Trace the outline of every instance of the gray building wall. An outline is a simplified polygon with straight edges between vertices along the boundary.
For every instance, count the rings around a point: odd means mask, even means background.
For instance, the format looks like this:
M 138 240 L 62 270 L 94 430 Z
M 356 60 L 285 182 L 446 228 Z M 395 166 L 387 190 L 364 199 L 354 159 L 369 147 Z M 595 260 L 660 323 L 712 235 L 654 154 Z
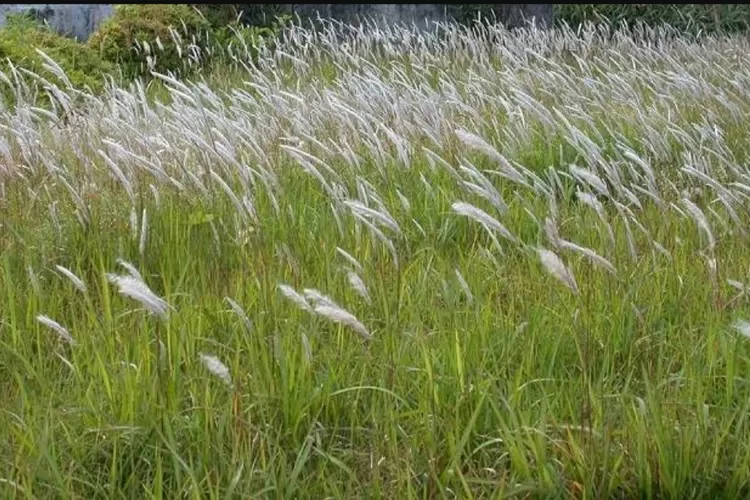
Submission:
M 113 4 L 1 4 L 0 9 L 0 25 L 4 24 L 7 14 L 27 12 L 33 9 L 47 21 L 51 27 L 60 33 L 81 40 L 86 40 L 96 29 L 100 23 L 110 17 L 114 11 Z

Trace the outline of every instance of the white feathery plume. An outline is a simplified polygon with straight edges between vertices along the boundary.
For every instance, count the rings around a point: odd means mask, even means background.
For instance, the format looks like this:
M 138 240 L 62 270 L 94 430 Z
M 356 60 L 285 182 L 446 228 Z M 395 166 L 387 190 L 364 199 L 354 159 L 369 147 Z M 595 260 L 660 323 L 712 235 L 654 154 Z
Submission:
M 715 244 L 715 240 L 709 224 L 702 210 L 695 204 L 687 198 L 683 197 L 681 202 L 695 222 L 706 236 L 708 243 L 709 250 L 713 251 Z
M 736 320 L 732 325 L 732 327 L 746 338 L 750 339 L 750 322 L 743 320 Z
M 77 289 L 84 293 L 88 290 L 84 282 L 70 270 L 60 265 L 55 265 L 56 269 L 67 278 L 68 278 Z
M 537 251 L 541 261 L 546 271 L 559 280 L 569 288 L 577 295 L 579 294 L 578 286 L 570 269 L 566 267 L 562 260 L 553 252 L 542 248 L 538 248 Z
M 37 315 L 36 320 L 40 323 L 46 326 L 56 332 L 60 338 L 71 345 L 75 345 L 76 343 L 66 328 L 50 318 L 44 315 Z
M 135 211 L 135 207 L 132 207 L 130 214 L 129 219 L 131 230 L 132 238 L 135 239 L 138 237 L 138 223 L 137 212 Z
M 312 308 L 306 299 L 291 287 L 287 285 L 283 284 L 279 284 L 278 287 L 279 291 L 288 299 L 296 305 L 301 309 L 308 312 L 312 313 L 313 312 Z
M 122 259 L 117 259 L 117 263 L 127 270 L 130 275 L 138 280 L 145 281 L 139 271 L 130 263 Z
M 596 190 L 600 194 L 609 197 L 609 191 L 605 182 L 597 175 L 589 170 L 579 167 L 576 165 L 571 164 L 569 167 L 570 172 L 575 177 L 585 182 Z
M 555 223 L 551 218 L 547 217 L 545 220 L 544 228 L 545 234 L 550 243 L 556 248 L 560 246 L 561 237 L 560 239 L 558 228 Z
M 340 307 L 321 303 L 315 306 L 314 312 L 334 322 L 342 324 L 351 328 L 366 340 L 370 340 L 372 337 L 366 327 L 353 315 Z
M 314 305 L 319 305 L 319 304 L 331 306 L 336 307 L 340 307 L 334 300 L 315 289 L 305 288 L 303 291 L 305 298 L 309 301 Z
M 120 276 L 113 274 L 107 274 L 109 281 L 118 286 L 120 294 L 140 302 L 149 312 L 166 320 L 168 316 L 167 313 L 170 308 L 169 304 L 163 299 L 159 297 L 148 287 L 144 281 L 133 276 Z
M 336 251 L 350 263 L 354 266 L 357 271 L 361 273 L 363 269 L 360 263 L 350 254 L 344 250 L 339 247 L 336 247 Z
M 226 302 L 227 301 L 234 312 L 243 322 L 248 332 L 252 331 L 253 324 L 241 306 L 235 301 L 229 297 L 225 297 Z
M 221 362 L 216 356 L 210 354 L 200 353 L 200 359 L 210 373 L 222 380 L 228 387 L 232 388 L 232 378 L 228 367 Z
M 613 275 L 617 275 L 617 270 L 608 260 L 594 252 L 594 251 L 588 248 L 580 246 L 572 242 L 565 240 L 559 240 L 559 248 L 567 249 L 581 254 L 590 260 L 594 264 L 599 267 L 604 269 Z
M 546 218 L 544 227 L 546 235 L 551 244 L 556 248 L 563 249 L 567 249 L 583 255 L 591 261 L 595 265 L 604 269 L 614 275 L 618 274 L 615 268 L 607 259 L 602 257 L 592 250 L 561 238 L 559 234 L 558 229 L 554 221 L 550 218 Z
M 744 292 L 746 289 L 745 285 L 737 280 L 727 279 L 727 283 L 734 288 L 740 291 Z
M 348 271 L 347 275 L 349 283 L 354 291 L 364 299 L 368 304 L 371 303 L 371 299 L 369 293 L 365 284 L 361 277 L 353 271 Z
M 33 266 L 28 266 L 27 269 L 28 277 L 33 289 L 39 293 L 40 287 L 39 279 L 38 278 L 32 267 Z
M 509 230 L 493 217 L 483 210 L 468 203 L 462 202 L 454 202 L 452 205 L 453 210 L 457 213 L 468 217 L 496 231 L 505 238 L 513 242 L 517 241 L 516 239 Z
M 463 129 L 455 130 L 456 135 L 463 144 L 471 148 L 482 152 L 496 161 L 497 161 L 501 168 L 501 173 L 508 178 L 523 185 L 527 184 L 524 176 L 511 166 L 507 159 L 482 138 Z

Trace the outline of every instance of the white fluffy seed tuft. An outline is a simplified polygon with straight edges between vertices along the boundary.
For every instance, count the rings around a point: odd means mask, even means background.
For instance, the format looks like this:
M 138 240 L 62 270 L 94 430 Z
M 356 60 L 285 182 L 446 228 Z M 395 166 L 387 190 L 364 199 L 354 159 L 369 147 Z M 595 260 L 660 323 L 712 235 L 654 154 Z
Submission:
M 46 326 L 51 329 L 57 333 L 60 339 L 68 343 L 69 344 L 73 345 L 77 344 L 66 328 L 59 324 L 59 323 L 44 315 L 37 315 L 36 320 L 40 323 Z
M 361 277 L 352 271 L 348 271 L 347 276 L 349 283 L 353 290 L 369 304 L 371 303 L 371 299 L 367 288 L 364 282 Z
M 57 271 L 64 275 L 80 292 L 86 293 L 87 288 L 84 282 L 70 270 L 60 265 L 55 265 Z
M 228 367 L 221 362 L 216 356 L 210 354 L 200 353 L 200 359 L 208 371 L 215 376 L 224 382 L 227 386 L 231 388 L 233 384 L 231 375 Z
M 152 314 L 166 320 L 168 317 L 169 304 L 163 299 L 159 297 L 141 280 L 133 276 L 120 276 L 112 274 L 107 274 L 109 281 L 118 286 L 120 294 L 135 300 L 140 303 Z
M 313 312 L 312 308 L 306 299 L 290 286 L 283 284 L 276 285 L 280 292 L 289 300 L 303 310 L 311 313 Z
M 370 340 L 372 337 L 368 330 L 354 315 L 339 307 L 323 304 L 319 304 L 314 308 L 315 313 L 332 321 L 350 327 L 362 337 L 366 340 Z
M 536 250 L 546 271 L 559 280 L 572 291 L 575 295 L 579 294 L 578 286 L 569 268 L 567 268 L 561 259 L 554 252 L 541 248 Z
M 746 338 L 750 339 L 750 322 L 743 320 L 736 320 L 732 325 L 733 328 Z

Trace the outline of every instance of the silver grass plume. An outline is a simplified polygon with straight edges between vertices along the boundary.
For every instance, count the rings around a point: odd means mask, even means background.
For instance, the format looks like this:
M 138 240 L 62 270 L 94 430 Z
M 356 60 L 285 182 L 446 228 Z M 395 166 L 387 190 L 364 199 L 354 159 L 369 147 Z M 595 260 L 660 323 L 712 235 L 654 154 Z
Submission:
M 517 241 L 516 239 L 508 229 L 493 217 L 483 210 L 468 203 L 458 201 L 452 204 L 453 210 L 457 213 L 479 222 L 489 228 L 493 229 L 505 238 L 513 242 Z
M 210 354 L 200 353 L 200 359 L 209 372 L 221 380 L 230 388 L 233 386 L 231 374 L 227 366 L 222 363 L 216 356 Z
M 372 337 L 367 328 L 352 314 L 338 306 L 321 303 L 314 307 L 315 313 L 332 321 L 350 327 L 362 337 L 366 340 L 370 340 Z
M 40 323 L 46 326 L 56 332 L 61 339 L 69 344 L 73 345 L 77 344 L 73 338 L 69 333 L 67 329 L 55 321 L 48 317 L 44 315 L 37 315 L 36 320 Z
M 362 273 L 363 269 L 362 265 L 350 254 L 344 250 L 337 246 L 336 251 L 343 257 L 351 264 L 355 267 L 356 271 Z
M 348 271 L 347 276 L 349 283 L 353 290 L 369 304 L 371 300 L 368 290 L 363 280 L 359 275 L 352 271 Z
M 133 276 L 121 276 L 113 274 L 107 274 L 107 277 L 110 282 L 118 286 L 120 294 L 127 297 L 135 300 L 140 303 L 151 313 L 165 320 L 168 318 L 168 311 L 170 308 L 169 304 L 163 299 L 157 296 L 146 284 L 143 280 Z
M 570 269 L 566 267 L 562 260 L 553 252 L 549 250 L 538 247 L 537 252 L 544 267 L 547 272 L 562 282 L 566 286 L 572 290 L 575 295 L 579 295 L 578 287 L 574 277 Z
M 253 324 L 241 306 L 235 301 L 229 297 L 225 297 L 226 302 L 227 301 L 234 312 L 242 321 L 245 327 L 248 332 L 252 331 L 253 328 Z
M 709 224 L 702 210 L 695 204 L 687 198 L 682 198 L 681 202 L 697 225 L 705 235 L 708 242 L 709 250 L 713 251 L 715 244 L 715 240 Z
M 743 320 L 736 320 L 732 325 L 732 327 L 746 338 L 750 339 L 750 322 Z
M 86 294 L 87 288 L 84 282 L 70 270 L 60 265 L 55 265 L 56 269 L 67 278 L 71 281 L 75 288 Z
M 282 294 L 301 309 L 308 312 L 312 313 L 313 309 L 312 308 L 306 299 L 290 286 L 283 284 L 279 284 L 277 287 Z

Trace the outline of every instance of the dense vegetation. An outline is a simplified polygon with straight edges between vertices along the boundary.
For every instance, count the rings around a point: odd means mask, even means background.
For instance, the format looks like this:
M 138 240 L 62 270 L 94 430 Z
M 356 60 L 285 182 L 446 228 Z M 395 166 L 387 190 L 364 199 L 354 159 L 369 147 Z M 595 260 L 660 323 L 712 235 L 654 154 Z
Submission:
M 750 209 L 750 147 L 746 141 L 750 98 L 750 44 L 744 36 L 686 37 L 674 29 L 595 27 L 510 31 L 499 25 L 449 26 L 440 33 L 327 24 L 317 31 L 291 25 L 269 46 L 245 49 L 232 30 L 220 32 L 193 50 L 221 56 L 230 69 L 198 56 L 169 75 L 114 80 L 98 88 L 76 89 L 58 63 L 40 58 L 32 69 L 45 74 L 46 108 L 27 87 L 40 75 L 5 65 L 0 76 L 16 101 L 0 115 L 0 498 L 747 498 L 750 494 Z M 56 57 L 81 61 L 64 43 Z
M 640 22 L 653 27 L 667 24 L 684 34 L 713 33 L 746 33 L 750 25 L 750 5 L 746 4 L 556 4 L 554 12 L 557 24 L 566 23 L 574 28 L 587 21 L 596 22 L 609 22 L 616 26 L 623 25 L 633 28 Z
M 260 51 L 268 49 L 286 21 L 284 17 L 274 18 L 266 23 L 254 25 L 213 14 L 220 7 L 195 9 L 185 4 L 136 4 L 116 6 L 115 14 L 98 28 L 84 44 L 57 34 L 32 15 L 9 15 L 7 24 L 0 29 L 0 56 L 4 69 L 24 68 L 59 84 L 59 72 L 44 65 L 49 63 L 39 51 L 52 58 L 67 76 L 72 87 L 101 90 L 109 77 L 122 84 L 137 78 L 150 80 L 152 70 L 159 73 L 193 77 L 217 68 L 237 67 L 239 58 L 255 58 Z M 32 85 L 39 82 L 39 78 L 32 78 L 21 71 L 27 94 L 40 94 L 48 101 L 43 85 Z M 15 103 L 18 94 L 5 85 L 2 95 L 6 103 Z
M 100 26 L 87 41 L 80 43 L 56 34 L 41 23 L 42 13 L 32 10 L 28 16 L 9 16 L 9 21 L 0 31 L 0 57 L 7 70 L 8 65 L 30 69 L 44 78 L 57 79 L 57 74 L 45 67 L 45 60 L 38 50 L 55 60 L 67 75 L 72 86 L 100 90 L 109 75 L 121 83 L 138 78 L 150 79 L 152 71 L 188 77 L 236 66 L 238 51 L 253 57 L 270 45 L 290 18 L 291 11 L 287 4 L 135 4 L 116 6 L 115 15 Z M 641 24 L 652 27 L 666 23 L 685 34 L 745 32 L 748 27 L 750 8 L 746 5 L 678 4 L 556 4 L 553 12 L 557 26 L 568 25 L 575 29 L 583 23 L 605 21 L 617 26 L 624 25 L 631 29 Z M 492 22 L 496 4 L 457 4 L 454 14 L 463 23 L 470 24 L 479 18 Z M 18 96 L 5 85 L 0 92 L 6 103 L 13 103 Z M 44 102 L 48 101 L 42 86 L 31 87 L 26 93 L 42 95 Z M 35 83 L 28 75 L 22 75 L 25 85 Z

